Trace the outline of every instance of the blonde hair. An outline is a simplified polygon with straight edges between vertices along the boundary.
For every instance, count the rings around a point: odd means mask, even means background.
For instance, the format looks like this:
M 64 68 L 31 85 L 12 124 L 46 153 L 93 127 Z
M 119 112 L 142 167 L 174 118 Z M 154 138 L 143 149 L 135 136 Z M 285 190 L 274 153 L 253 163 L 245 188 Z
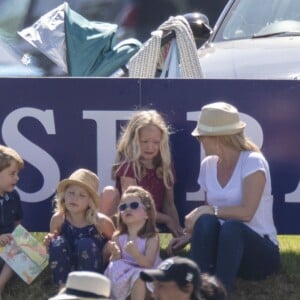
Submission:
M 15 161 L 17 164 L 19 170 L 23 169 L 24 165 L 24 162 L 20 155 L 13 149 L 9 147 L 2 145 L 0 145 L 0 172 L 9 167 L 10 166 L 12 161 Z
M 144 226 L 140 230 L 137 235 L 142 238 L 148 238 L 152 237 L 156 235 L 158 231 L 156 227 L 156 211 L 154 201 L 151 194 L 147 191 L 141 187 L 137 186 L 130 186 L 123 192 L 121 200 L 125 199 L 130 196 L 133 197 L 138 197 L 141 201 L 145 208 L 148 218 L 145 222 Z M 117 223 L 118 221 L 117 229 L 114 236 L 122 235 L 120 234 L 128 233 L 128 229 L 126 224 L 122 220 L 120 211 L 118 214 L 118 218 Z
M 252 142 L 249 138 L 245 137 L 244 133 L 243 131 L 236 134 L 230 135 L 218 136 L 218 139 L 220 143 L 233 149 L 239 151 L 249 151 L 260 152 L 260 150 L 257 145 Z
M 54 198 L 54 205 L 55 203 L 54 213 L 61 214 L 65 214 L 67 213 L 67 209 L 65 203 L 65 193 L 69 186 L 72 185 L 77 185 L 86 190 L 86 191 L 90 197 L 89 206 L 87 210 L 86 211 L 85 216 L 88 223 L 92 224 L 96 224 L 97 208 L 92 196 L 89 192 L 83 185 L 74 183 L 69 183 L 71 184 L 66 185 L 63 191 L 59 192 L 57 192 Z
M 140 150 L 139 136 L 140 130 L 149 125 L 154 125 L 161 131 L 160 152 L 154 160 L 154 165 L 158 177 L 163 179 L 164 184 L 167 189 L 171 188 L 174 183 L 174 177 L 171 168 L 171 153 L 169 143 L 169 131 L 165 121 L 161 115 L 155 110 L 144 110 L 136 113 L 127 124 L 126 129 L 122 128 L 122 133 L 117 146 L 117 155 L 116 162 L 112 170 L 112 176 L 114 180 L 118 171 L 125 163 L 132 163 L 135 176 L 139 182 L 145 174 L 145 169 L 140 160 L 141 151 Z

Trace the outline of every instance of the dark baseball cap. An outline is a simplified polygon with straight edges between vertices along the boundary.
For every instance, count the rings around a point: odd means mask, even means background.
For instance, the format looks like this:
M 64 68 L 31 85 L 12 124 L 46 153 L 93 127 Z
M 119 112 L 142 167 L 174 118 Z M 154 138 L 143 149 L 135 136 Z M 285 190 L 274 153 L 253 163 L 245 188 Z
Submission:
M 188 284 L 186 283 L 191 283 L 195 286 L 200 286 L 201 280 L 200 270 L 197 264 L 193 261 L 187 258 L 183 257 L 176 256 L 167 259 L 162 262 L 157 269 L 151 269 L 145 270 L 140 272 L 140 278 L 144 281 L 148 282 L 157 281 L 174 281 L 181 285 Z

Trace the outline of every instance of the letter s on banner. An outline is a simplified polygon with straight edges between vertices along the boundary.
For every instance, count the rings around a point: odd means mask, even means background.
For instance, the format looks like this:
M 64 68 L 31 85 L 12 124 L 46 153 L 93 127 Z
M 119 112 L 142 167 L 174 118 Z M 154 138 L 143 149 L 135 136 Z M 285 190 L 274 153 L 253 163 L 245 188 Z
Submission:
M 45 111 L 33 108 L 25 107 L 24 108 L 20 108 L 13 111 L 5 118 L 2 128 L 2 137 L 5 144 L 15 149 L 21 156 L 25 160 L 37 168 L 42 174 L 44 179 L 42 188 L 38 192 L 32 193 L 27 193 L 18 189 L 21 199 L 25 202 L 40 202 L 50 197 L 55 191 L 57 183 L 60 179 L 60 173 L 59 168 L 55 160 L 45 151 L 41 148 L 24 137 L 18 130 L 18 123 L 25 117 L 31 117 L 37 119 L 44 127 L 48 134 L 55 134 L 53 110 L 45 110 Z

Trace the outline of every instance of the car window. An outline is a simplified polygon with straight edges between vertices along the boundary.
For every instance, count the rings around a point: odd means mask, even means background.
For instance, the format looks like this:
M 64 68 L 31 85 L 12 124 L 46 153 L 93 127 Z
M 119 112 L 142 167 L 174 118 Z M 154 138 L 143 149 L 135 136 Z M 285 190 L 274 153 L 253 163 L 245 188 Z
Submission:
M 92 0 L 0 0 L 0 42 L 5 45 L 5 52 L 12 52 L 14 57 L 14 61 L 0 63 L 0 77 L 8 75 L 11 76 L 13 70 L 15 76 L 23 76 L 25 70 L 38 70 L 33 75 L 38 76 L 71 76 L 75 76 L 70 71 L 66 72 L 67 68 L 63 68 L 61 63 L 57 62 L 65 61 L 65 57 L 69 57 L 68 48 L 65 52 L 63 41 L 65 37 L 63 30 L 58 31 L 57 28 L 65 28 L 63 23 L 55 28 L 50 21 L 49 30 L 53 33 L 53 37 L 48 36 L 46 39 L 42 40 L 41 35 L 37 34 L 37 26 L 33 25 L 37 22 L 44 28 L 45 17 L 41 23 L 39 19 L 55 9 L 64 2 L 68 3 L 70 8 L 88 21 L 109 23 L 119 25 L 115 35 L 110 39 L 111 43 L 108 47 L 113 48 L 114 53 L 122 55 L 126 49 L 126 43 L 123 44 L 122 53 L 119 48 L 114 46 L 121 42 L 131 39 L 127 42 L 134 48 L 137 42 L 144 43 L 151 37 L 151 32 L 164 22 L 171 16 L 182 15 L 193 12 L 199 12 L 211 17 L 210 25 L 213 26 L 215 20 L 225 5 L 228 0 L 215 0 L 211 1 L 203 0 Z M 40 50 L 50 49 L 45 45 L 44 40 L 51 41 L 48 43 L 60 46 L 50 48 L 54 49 L 54 54 L 60 53 L 56 59 L 53 59 L 53 52 L 47 56 L 45 51 Z M 33 30 L 26 31 L 27 34 L 32 33 L 32 40 L 24 39 L 20 32 L 25 29 L 32 27 Z M 94 52 L 95 56 L 99 54 L 98 61 L 102 61 L 103 54 L 98 47 L 94 47 Z M 198 48 L 207 39 L 206 38 L 196 40 Z M 4 50 L 0 43 L 0 57 L 3 57 Z M 60 44 L 56 44 L 56 37 L 61 37 L 60 42 Z M 83 76 L 90 76 L 83 72 Z M 56 19 L 55 24 L 60 23 Z M 57 51 L 57 49 L 62 49 L 62 51 Z M 79 53 L 77 57 L 82 57 Z M 76 62 L 75 65 L 81 65 Z M 91 63 L 92 68 L 95 66 Z
M 260 35 L 264 36 L 269 35 L 273 35 L 277 33 L 291 33 L 300 32 L 300 0 L 263 0 L 265 1 L 257 0 L 240 0 L 234 2 L 229 11 L 226 15 L 217 32 L 214 38 L 214 41 L 223 41 L 239 39 L 245 39 L 255 37 Z

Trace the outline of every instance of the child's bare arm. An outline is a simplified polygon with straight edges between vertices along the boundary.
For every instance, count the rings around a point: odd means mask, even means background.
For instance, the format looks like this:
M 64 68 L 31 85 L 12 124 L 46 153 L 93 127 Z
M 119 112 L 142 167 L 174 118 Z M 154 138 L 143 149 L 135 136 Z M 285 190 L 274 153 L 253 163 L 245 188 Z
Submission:
M 111 219 L 107 216 L 101 213 L 97 213 L 97 221 L 95 225 L 99 233 L 106 237 L 106 238 L 111 239 L 113 234 L 115 230 L 115 227 Z
M 50 233 L 55 233 L 60 234 L 62 225 L 64 221 L 64 214 L 60 213 L 55 213 L 52 217 L 50 221 Z
M 156 258 L 159 250 L 160 250 L 159 236 L 157 235 L 153 237 L 152 237 L 147 240 L 146 250 L 145 255 L 144 255 L 138 251 L 137 247 L 134 241 L 129 241 L 126 246 L 126 251 L 132 255 L 135 259 L 139 266 L 146 268 L 150 268 L 153 267 Z
M 136 186 L 137 184 L 137 183 L 136 179 L 130 177 L 122 176 L 121 175 L 120 180 L 122 191 L 123 192 L 130 186 Z
M 56 214 L 53 215 L 50 221 L 50 232 L 46 234 L 46 235 L 44 238 L 44 245 L 48 248 L 53 238 L 54 238 L 60 234 L 61 232 L 61 228 L 64 220 L 64 216 L 65 215 L 56 213 Z
M 166 190 L 166 195 L 163 208 L 164 213 L 167 215 L 166 221 L 165 223 L 175 237 L 182 235 L 183 231 L 182 227 L 180 225 L 178 214 L 174 201 L 174 193 L 172 188 Z

